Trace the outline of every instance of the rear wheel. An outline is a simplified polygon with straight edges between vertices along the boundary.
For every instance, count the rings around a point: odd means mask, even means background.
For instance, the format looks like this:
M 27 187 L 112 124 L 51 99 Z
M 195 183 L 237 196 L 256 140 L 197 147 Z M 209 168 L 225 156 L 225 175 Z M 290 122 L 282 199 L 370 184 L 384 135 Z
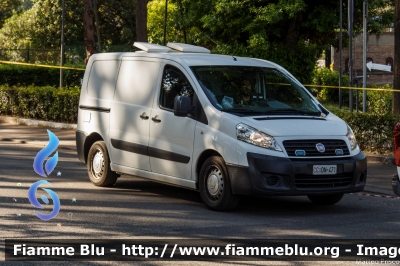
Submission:
M 339 194 L 321 195 L 308 195 L 308 198 L 314 203 L 320 205 L 333 205 L 340 201 L 342 198 L 344 194 L 342 193 L 337 193 Z
M 88 174 L 91 182 L 96 186 L 105 187 L 113 185 L 117 181 L 118 174 L 112 171 L 110 167 L 110 161 L 106 146 L 104 141 L 96 141 L 91 147 L 88 154 L 87 166 L 88 170 Z
M 212 156 L 206 160 L 202 166 L 199 177 L 199 184 L 200 194 L 203 201 L 210 209 L 220 211 L 230 210 L 235 208 L 238 204 L 240 199 L 239 196 L 233 195 L 231 191 L 231 187 L 228 172 L 226 168 L 224 160 L 218 156 Z

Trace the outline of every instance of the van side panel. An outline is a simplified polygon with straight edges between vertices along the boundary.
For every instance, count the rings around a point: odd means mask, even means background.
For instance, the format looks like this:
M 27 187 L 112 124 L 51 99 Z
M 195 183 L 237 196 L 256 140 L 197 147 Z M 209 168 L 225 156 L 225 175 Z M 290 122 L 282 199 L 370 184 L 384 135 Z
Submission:
M 91 58 L 86 70 L 80 97 L 78 116 L 78 128 L 80 132 L 84 132 L 87 136 L 94 132 L 98 133 L 103 139 L 107 140 L 109 125 L 109 117 L 112 99 L 114 94 L 116 79 L 118 74 L 120 61 L 118 60 L 96 60 Z M 106 141 L 106 145 L 108 146 L 108 142 Z
M 80 105 L 103 108 L 110 108 L 111 104 L 114 94 L 116 81 L 118 74 L 120 62 L 119 60 L 95 60 L 91 66 L 86 86 L 83 86 L 81 94 L 86 92 L 86 95 L 82 95 Z

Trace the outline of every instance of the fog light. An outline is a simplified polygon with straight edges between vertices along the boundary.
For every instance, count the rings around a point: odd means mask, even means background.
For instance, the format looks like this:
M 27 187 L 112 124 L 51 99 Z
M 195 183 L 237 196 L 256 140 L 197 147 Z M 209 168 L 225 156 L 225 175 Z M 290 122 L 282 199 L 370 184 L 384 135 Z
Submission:
M 267 183 L 268 185 L 273 186 L 277 185 L 279 181 L 279 177 L 277 176 L 269 176 L 267 179 Z

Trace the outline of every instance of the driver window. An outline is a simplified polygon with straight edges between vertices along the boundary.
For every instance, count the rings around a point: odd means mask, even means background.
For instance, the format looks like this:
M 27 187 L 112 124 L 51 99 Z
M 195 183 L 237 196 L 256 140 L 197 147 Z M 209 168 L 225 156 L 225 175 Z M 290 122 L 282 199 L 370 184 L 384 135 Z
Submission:
M 166 65 L 164 69 L 161 87 L 160 98 L 160 107 L 163 108 L 173 110 L 174 106 L 174 100 L 176 96 L 187 96 L 191 98 L 193 104 L 194 91 L 192 87 L 188 81 L 185 75 L 177 68 L 170 65 Z

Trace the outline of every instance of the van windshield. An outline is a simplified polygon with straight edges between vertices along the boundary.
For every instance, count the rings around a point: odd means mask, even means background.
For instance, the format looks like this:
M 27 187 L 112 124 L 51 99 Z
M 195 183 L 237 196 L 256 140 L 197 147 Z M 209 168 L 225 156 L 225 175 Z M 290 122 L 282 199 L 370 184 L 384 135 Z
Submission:
M 300 83 L 281 70 L 274 68 L 242 66 L 192 66 L 191 68 L 199 82 L 202 88 L 212 104 L 218 109 L 222 111 L 243 115 L 287 114 L 302 115 L 310 115 L 317 116 L 321 115 L 321 111 Z

